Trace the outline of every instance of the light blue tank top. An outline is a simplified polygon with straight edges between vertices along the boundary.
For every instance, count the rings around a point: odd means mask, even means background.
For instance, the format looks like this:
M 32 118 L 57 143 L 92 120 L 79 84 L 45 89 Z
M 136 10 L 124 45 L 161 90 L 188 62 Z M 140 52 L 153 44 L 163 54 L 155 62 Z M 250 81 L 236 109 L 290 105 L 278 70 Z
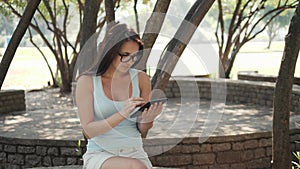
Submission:
M 137 128 L 136 123 L 136 118 L 127 118 L 118 125 L 111 130 L 107 132 L 92 138 L 88 140 L 87 150 L 107 150 L 120 148 L 133 147 L 137 147 L 135 146 L 142 147 L 142 142 L 141 135 Z M 94 91 L 93 96 L 94 94 L 94 120 L 96 121 L 105 119 L 121 110 L 125 104 L 125 101 L 114 101 L 110 99 L 105 95 L 102 84 L 101 76 L 93 76 Z M 140 97 L 139 83 L 138 78 L 138 71 L 135 69 L 129 69 L 132 85 L 132 97 Z

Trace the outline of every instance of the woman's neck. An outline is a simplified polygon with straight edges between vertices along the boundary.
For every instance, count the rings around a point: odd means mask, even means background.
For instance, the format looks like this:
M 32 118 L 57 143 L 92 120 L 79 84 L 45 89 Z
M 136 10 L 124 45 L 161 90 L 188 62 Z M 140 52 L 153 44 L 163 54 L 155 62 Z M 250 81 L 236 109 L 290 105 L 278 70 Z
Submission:
M 123 77 L 129 74 L 127 73 L 129 72 L 121 72 L 116 69 L 112 68 L 108 68 L 107 70 L 102 76 L 112 79 L 118 79 Z

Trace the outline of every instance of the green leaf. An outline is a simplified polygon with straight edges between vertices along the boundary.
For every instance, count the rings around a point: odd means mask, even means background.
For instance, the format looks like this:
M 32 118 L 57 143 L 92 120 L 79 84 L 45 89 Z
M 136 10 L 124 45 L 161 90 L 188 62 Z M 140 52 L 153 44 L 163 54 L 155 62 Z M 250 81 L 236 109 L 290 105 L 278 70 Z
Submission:
M 78 140 L 77 147 L 80 147 L 81 145 L 81 140 Z
M 300 152 L 298 150 L 297 152 L 293 152 L 293 154 L 300 162 Z
M 150 0 L 143 0 L 143 2 L 141 3 L 145 4 L 149 3 Z

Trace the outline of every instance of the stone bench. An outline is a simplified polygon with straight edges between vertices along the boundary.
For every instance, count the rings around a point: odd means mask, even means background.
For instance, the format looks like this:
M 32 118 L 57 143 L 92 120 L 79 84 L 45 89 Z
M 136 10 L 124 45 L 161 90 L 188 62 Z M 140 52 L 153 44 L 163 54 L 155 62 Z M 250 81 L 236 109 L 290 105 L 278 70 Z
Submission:
M 70 165 L 68 166 L 61 166 L 49 167 L 45 167 L 31 168 L 29 169 L 82 169 L 82 166 L 78 165 Z M 171 168 L 157 167 L 153 167 L 153 169 L 178 169 L 176 168 Z

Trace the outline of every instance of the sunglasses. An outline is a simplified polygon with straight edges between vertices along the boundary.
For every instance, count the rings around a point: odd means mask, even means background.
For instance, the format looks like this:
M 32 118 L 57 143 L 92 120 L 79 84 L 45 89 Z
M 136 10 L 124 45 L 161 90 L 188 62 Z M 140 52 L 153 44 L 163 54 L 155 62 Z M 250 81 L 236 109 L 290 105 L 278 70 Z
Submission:
M 120 52 L 117 54 L 122 57 L 120 58 L 121 62 L 125 63 L 130 61 L 131 60 L 133 62 L 138 62 L 141 58 L 141 52 L 136 52 L 132 54 L 131 54 L 127 52 L 124 53 Z

